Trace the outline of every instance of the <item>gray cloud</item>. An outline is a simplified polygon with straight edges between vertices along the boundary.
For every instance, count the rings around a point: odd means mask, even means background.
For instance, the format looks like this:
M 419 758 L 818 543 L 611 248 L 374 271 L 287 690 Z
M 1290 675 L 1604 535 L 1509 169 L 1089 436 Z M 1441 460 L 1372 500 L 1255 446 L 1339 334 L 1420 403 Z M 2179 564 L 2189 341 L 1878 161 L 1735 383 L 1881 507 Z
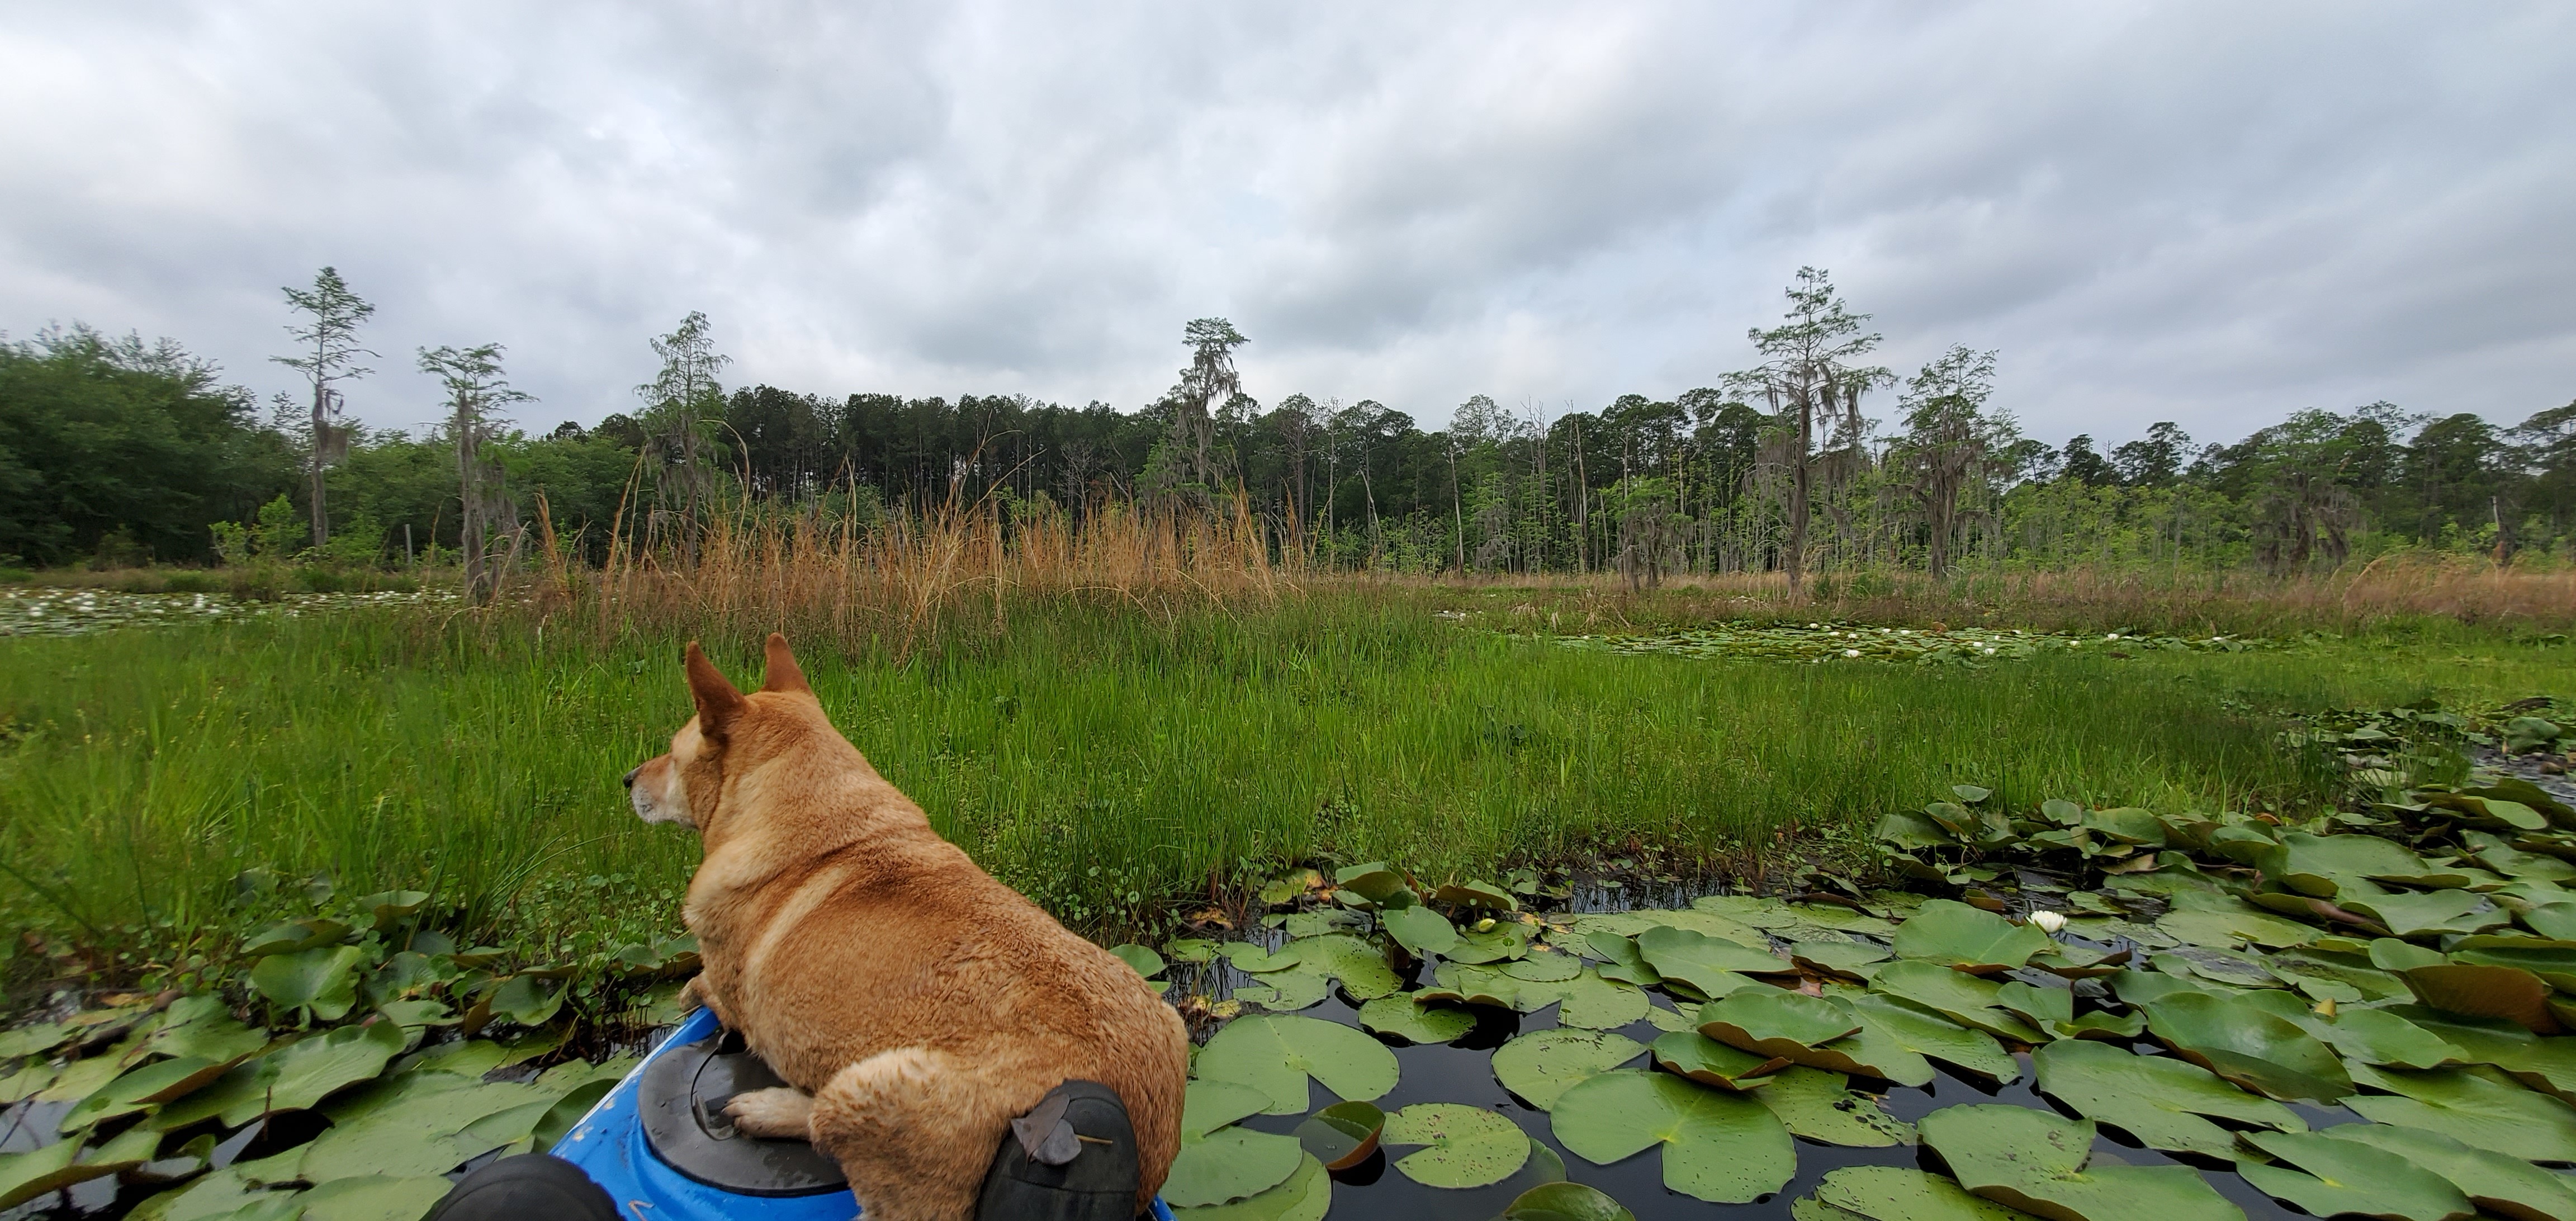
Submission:
M 2374 401 L 2514 421 L 2576 393 L 2576 105 L 2576 12 L 2549 5 L 2012 5 L 1702 6 L 709 5 L 649 12 L 629 6 L 65 6 L 19 9 L 0 31 L 0 103 L 23 119 L 0 133 L 0 325 L 19 335 L 56 319 L 179 337 L 261 391 L 286 388 L 278 288 L 332 262 L 381 308 L 369 337 L 387 356 L 351 397 L 362 419 L 409 426 L 434 415 L 414 346 L 501 340 L 541 425 L 623 409 L 653 363 L 643 340 L 693 308 L 710 312 L 739 379 L 820 391 L 999 392 L 1136 406 L 1171 383 L 1182 319 L 1224 313 L 1255 337 L 1243 363 L 1255 394 L 1374 397 L 1435 424 L 1466 395 L 1587 409 L 1629 390 L 1668 395 L 1750 362 L 1744 330 L 1777 317 L 1780 287 L 1800 264 L 1827 266 L 1903 368 L 1956 341 L 2003 351 L 2004 400 L 2039 435 L 2123 438 L 2170 418 L 2206 439 L 2230 438 L 2294 409 Z

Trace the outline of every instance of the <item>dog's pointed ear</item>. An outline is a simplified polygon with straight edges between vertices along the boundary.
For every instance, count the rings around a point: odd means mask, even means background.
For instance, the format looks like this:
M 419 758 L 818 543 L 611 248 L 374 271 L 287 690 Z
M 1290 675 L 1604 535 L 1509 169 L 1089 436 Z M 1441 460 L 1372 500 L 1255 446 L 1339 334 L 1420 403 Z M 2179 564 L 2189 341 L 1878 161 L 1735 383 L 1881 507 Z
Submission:
M 697 708 L 700 733 L 722 738 L 746 704 L 745 698 L 708 660 L 697 642 L 692 641 L 685 648 L 685 667 L 688 683 Z
M 766 673 L 762 691 L 767 692 L 794 692 L 811 693 L 811 688 L 796 661 L 783 634 L 774 632 L 766 638 Z

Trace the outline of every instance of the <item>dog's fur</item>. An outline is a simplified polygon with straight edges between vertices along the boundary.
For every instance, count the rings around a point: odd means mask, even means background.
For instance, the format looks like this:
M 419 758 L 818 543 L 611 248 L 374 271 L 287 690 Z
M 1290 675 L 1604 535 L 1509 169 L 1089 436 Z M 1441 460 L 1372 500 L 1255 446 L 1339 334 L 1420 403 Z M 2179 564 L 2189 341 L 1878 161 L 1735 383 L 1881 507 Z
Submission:
M 755 1135 L 804 1137 L 842 1164 L 867 1221 L 964 1221 L 1010 1122 L 1066 1079 L 1097 1080 L 1118 1092 L 1136 1129 L 1142 1173 L 1137 1209 L 1144 1212 L 1176 1157 L 1187 1070 L 1187 1036 L 1181 1019 L 1128 967 L 989 875 L 932 830 L 920 808 L 884 779 L 829 722 L 780 635 L 770 635 L 765 686 L 748 696 L 736 690 L 691 642 L 684 660 L 697 715 L 674 735 L 671 750 L 627 774 L 633 807 L 646 821 L 688 824 L 701 833 L 705 855 L 687 891 L 684 919 L 699 941 L 704 971 L 689 987 L 792 1087 L 742 1095 L 728 1109 L 739 1127 Z

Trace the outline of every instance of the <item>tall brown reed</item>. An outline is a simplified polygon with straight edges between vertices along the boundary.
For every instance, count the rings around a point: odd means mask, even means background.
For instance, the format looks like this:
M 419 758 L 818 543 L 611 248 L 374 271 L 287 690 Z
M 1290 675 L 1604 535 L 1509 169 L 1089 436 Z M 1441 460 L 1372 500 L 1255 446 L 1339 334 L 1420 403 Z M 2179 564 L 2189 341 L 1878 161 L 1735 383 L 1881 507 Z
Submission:
M 1079 519 L 1058 507 L 988 502 L 893 514 L 873 523 L 748 506 L 691 525 L 651 513 L 641 539 L 618 538 L 595 571 L 567 562 L 551 527 L 542 529 L 543 570 L 529 604 L 551 621 L 579 627 L 604 641 L 628 635 L 685 632 L 741 637 L 774 629 L 841 640 L 875 640 L 903 659 L 947 626 L 977 620 L 1002 630 L 1014 598 L 1036 595 L 1119 603 L 1150 611 L 1250 600 L 1269 602 L 1296 590 L 1307 570 L 1298 551 L 1276 551 L 1269 528 L 1241 501 L 1211 510 L 1191 505 L 1101 501 Z M 690 548 L 677 545 L 681 528 L 691 530 Z

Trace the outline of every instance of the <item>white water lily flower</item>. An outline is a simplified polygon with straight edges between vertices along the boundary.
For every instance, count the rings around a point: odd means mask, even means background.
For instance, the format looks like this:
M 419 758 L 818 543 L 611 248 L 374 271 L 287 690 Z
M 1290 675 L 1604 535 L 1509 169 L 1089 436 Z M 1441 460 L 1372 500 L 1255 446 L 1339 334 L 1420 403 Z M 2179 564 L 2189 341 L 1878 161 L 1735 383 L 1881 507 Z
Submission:
M 1855 649 L 1846 649 L 1843 655 L 1849 658 L 1857 658 L 1861 656 L 1860 650 Z
M 2043 910 L 2034 910 L 2027 915 L 2027 922 L 2052 935 L 2062 930 L 2066 922 L 2066 916 L 2059 912 Z
M 2116 632 L 2106 634 L 2106 640 L 2112 641 L 2116 641 L 2121 638 L 2121 634 Z

